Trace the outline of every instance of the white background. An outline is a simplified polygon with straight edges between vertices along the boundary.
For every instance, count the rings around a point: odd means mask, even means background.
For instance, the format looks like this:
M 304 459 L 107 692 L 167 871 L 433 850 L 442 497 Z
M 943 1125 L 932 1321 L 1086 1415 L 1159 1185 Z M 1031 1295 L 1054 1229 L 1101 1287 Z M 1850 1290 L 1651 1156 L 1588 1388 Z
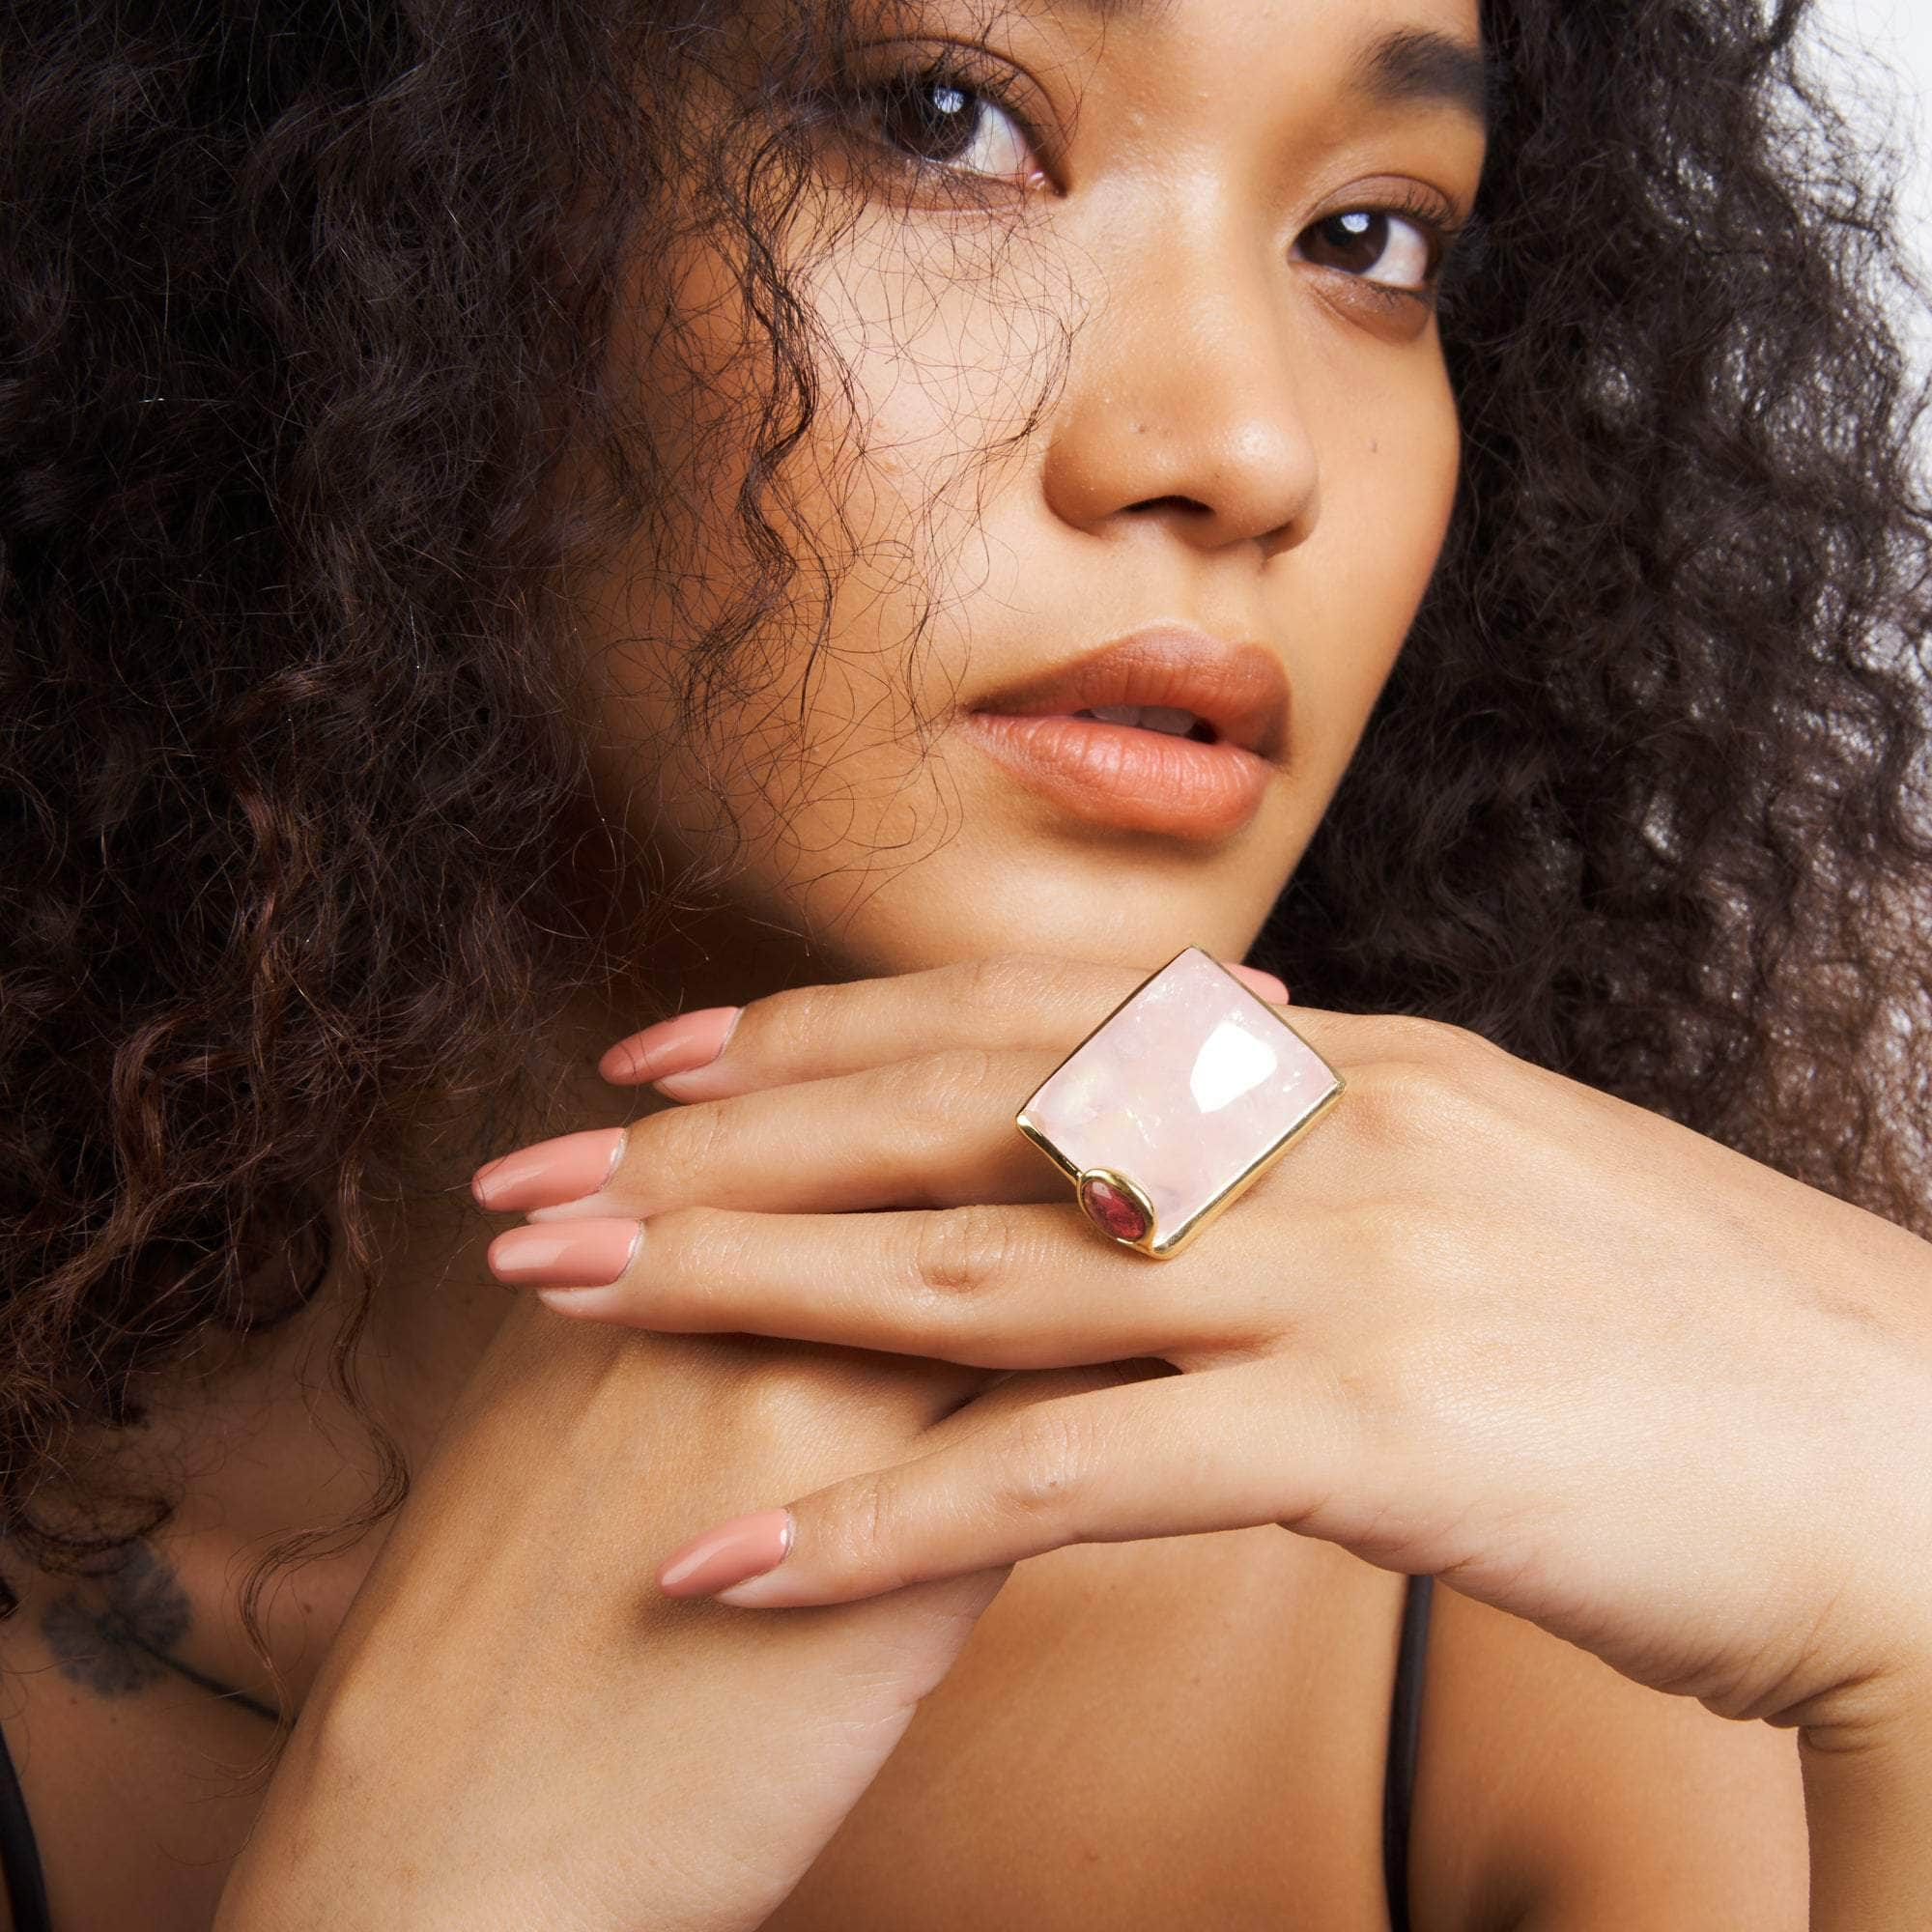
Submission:
M 1896 145 L 1900 209 L 1904 231 L 1912 243 L 1921 273 L 1932 273 L 1932 0 L 1816 0 L 1811 21 L 1816 71 L 1869 135 Z M 1932 365 L 1932 313 L 1914 313 L 1900 318 L 1923 369 Z M 1873 148 L 1873 168 L 1888 165 Z

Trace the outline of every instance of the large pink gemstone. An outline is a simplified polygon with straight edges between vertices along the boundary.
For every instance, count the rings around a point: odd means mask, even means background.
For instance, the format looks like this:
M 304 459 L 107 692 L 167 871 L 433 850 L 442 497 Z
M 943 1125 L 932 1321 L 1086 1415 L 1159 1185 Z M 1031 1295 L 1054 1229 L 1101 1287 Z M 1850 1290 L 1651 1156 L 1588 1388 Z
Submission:
M 1117 1239 L 1131 1242 L 1139 1240 L 1147 1234 L 1149 1225 L 1146 1215 L 1132 1198 L 1101 1178 L 1090 1177 L 1081 1183 L 1080 1198 L 1089 1215 Z
M 1020 1118 L 1077 1172 L 1103 1168 L 1131 1178 L 1152 1206 L 1157 1248 L 1172 1252 L 1206 1209 L 1333 1096 L 1340 1084 L 1334 1072 L 1274 1010 L 1198 948 L 1188 948 L 1151 979 L 1061 1065 L 1025 1104 Z

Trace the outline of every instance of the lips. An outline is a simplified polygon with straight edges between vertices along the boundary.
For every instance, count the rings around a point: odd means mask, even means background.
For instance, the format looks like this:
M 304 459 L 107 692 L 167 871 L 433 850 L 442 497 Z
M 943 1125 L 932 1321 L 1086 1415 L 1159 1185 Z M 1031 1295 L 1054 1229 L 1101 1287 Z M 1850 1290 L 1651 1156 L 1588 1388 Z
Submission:
M 1290 687 L 1274 655 L 1259 644 L 1228 642 L 1180 625 L 1145 628 L 1033 679 L 983 696 L 964 716 L 975 736 L 1019 783 L 1070 816 L 1128 830 L 1201 838 L 1225 838 L 1251 823 L 1268 793 L 1287 742 Z
M 1237 746 L 1272 762 L 1278 760 L 1286 744 L 1290 694 L 1286 676 L 1275 655 L 1259 643 L 1226 641 L 1181 625 L 1148 626 L 1038 677 L 1004 688 L 979 700 L 973 710 L 997 716 L 1070 716 L 1087 709 L 1139 707 L 1191 714 L 1211 729 L 1213 741 Z

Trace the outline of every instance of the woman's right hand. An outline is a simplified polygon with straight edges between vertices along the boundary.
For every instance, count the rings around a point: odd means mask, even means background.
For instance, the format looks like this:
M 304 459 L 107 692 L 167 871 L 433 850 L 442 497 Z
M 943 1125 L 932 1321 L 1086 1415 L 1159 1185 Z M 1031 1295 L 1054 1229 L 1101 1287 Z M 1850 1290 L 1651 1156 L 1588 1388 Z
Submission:
M 1154 1372 L 1154 1363 L 1011 1378 L 905 1357 L 739 1336 L 650 1336 L 570 1321 L 521 1295 L 457 1403 L 331 1646 L 223 1893 L 214 1932 L 732 1932 L 760 1925 L 793 1889 L 870 1781 L 1009 1572 L 1008 1567 L 774 1618 L 659 1594 L 654 1567 L 688 1535 L 770 1494 L 797 1492 L 956 1438 L 1020 1404 Z

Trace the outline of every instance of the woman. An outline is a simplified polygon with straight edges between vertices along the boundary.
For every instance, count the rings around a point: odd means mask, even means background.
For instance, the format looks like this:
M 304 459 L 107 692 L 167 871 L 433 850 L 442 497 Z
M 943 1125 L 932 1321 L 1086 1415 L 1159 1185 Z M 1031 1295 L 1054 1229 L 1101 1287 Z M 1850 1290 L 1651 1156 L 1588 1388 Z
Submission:
M 1922 565 L 1885 208 L 1794 55 L 1802 6 L 1446 0 L 563 9 L 97 5 L 9 14 L 5 437 L 7 1623 L 1 1837 L 15 1926 L 664 1927 L 1907 1925 L 1926 1912 L 1932 1314 L 1912 1057 Z M 1345 1076 L 1350 1091 L 1186 1255 L 1158 1265 L 1100 1239 L 1012 1115 L 1106 1014 L 1188 946 L 1231 964 Z

